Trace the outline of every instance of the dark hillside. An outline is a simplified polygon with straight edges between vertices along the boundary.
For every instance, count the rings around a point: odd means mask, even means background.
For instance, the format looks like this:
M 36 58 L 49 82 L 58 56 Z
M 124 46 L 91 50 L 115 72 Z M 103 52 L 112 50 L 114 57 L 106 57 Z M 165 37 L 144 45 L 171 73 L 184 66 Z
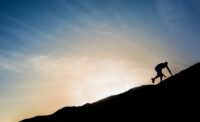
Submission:
M 150 121 L 155 122 L 178 122 L 185 121 L 192 122 L 199 121 L 199 115 L 198 117 L 199 109 L 199 94 L 200 88 L 198 84 L 200 81 L 198 76 L 200 76 L 200 62 L 187 69 L 165 80 L 157 85 L 147 85 L 131 89 L 124 93 L 106 98 L 95 103 L 91 104 L 87 104 L 83 106 L 79 107 L 66 107 L 59 110 L 52 115 L 44 116 L 40 116 L 29 119 L 24 120 L 20 122 L 112 122 L 116 121 L 127 122 L 146 122 Z

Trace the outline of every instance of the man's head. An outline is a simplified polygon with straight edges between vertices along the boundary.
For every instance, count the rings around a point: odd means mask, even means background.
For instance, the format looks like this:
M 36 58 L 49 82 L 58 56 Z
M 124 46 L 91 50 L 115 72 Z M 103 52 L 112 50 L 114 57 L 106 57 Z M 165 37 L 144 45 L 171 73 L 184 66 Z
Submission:
M 164 63 L 167 67 L 168 63 L 168 62 L 164 62 Z

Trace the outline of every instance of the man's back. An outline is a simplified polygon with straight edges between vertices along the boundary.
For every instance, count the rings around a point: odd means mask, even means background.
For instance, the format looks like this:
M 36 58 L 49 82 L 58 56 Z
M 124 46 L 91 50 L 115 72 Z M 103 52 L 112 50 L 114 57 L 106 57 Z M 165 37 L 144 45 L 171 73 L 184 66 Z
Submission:
M 155 68 L 156 70 L 160 70 L 166 67 L 167 67 L 165 63 L 162 63 L 158 64 Z

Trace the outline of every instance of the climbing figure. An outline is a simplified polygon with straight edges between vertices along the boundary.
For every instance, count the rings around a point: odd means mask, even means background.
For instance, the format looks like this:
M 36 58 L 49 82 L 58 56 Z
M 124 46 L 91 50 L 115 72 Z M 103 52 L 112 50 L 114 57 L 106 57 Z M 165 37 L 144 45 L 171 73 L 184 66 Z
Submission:
M 162 73 L 162 69 L 165 68 L 167 68 L 170 74 L 172 75 L 171 71 L 168 66 L 168 62 L 166 62 L 158 64 L 155 68 L 156 73 L 157 71 L 157 76 L 154 77 L 156 78 L 152 78 L 152 83 L 154 83 L 157 78 L 160 77 L 160 81 L 162 81 L 163 75 L 166 79 L 166 76 Z

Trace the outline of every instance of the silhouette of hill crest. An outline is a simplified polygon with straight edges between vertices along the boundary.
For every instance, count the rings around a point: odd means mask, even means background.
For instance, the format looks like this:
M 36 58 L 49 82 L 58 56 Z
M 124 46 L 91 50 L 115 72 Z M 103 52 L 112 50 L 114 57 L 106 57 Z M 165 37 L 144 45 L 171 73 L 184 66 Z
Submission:
M 180 72 L 173 76 L 156 85 L 146 85 L 131 89 L 125 92 L 118 95 L 111 96 L 91 104 L 86 104 L 82 106 L 78 107 L 66 107 L 61 109 L 50 115 L 44 116 L 39 116 L 32 118 L 23 120 L 20 122 L 81 122 L 79 121 L 88 122 L 106 122 L 117 121 L 130 122 L 128 121 L 137 122 L 143 122 L 151 121 L 158 122 L 189 121 L 198 121 L 199 119 L 197 113 L 199 105 L 199 101 L 198 99 L 200 91 L 198 84 L 199 80 L 200 68 L 200 63 L 197 63 L 189 68 Z

